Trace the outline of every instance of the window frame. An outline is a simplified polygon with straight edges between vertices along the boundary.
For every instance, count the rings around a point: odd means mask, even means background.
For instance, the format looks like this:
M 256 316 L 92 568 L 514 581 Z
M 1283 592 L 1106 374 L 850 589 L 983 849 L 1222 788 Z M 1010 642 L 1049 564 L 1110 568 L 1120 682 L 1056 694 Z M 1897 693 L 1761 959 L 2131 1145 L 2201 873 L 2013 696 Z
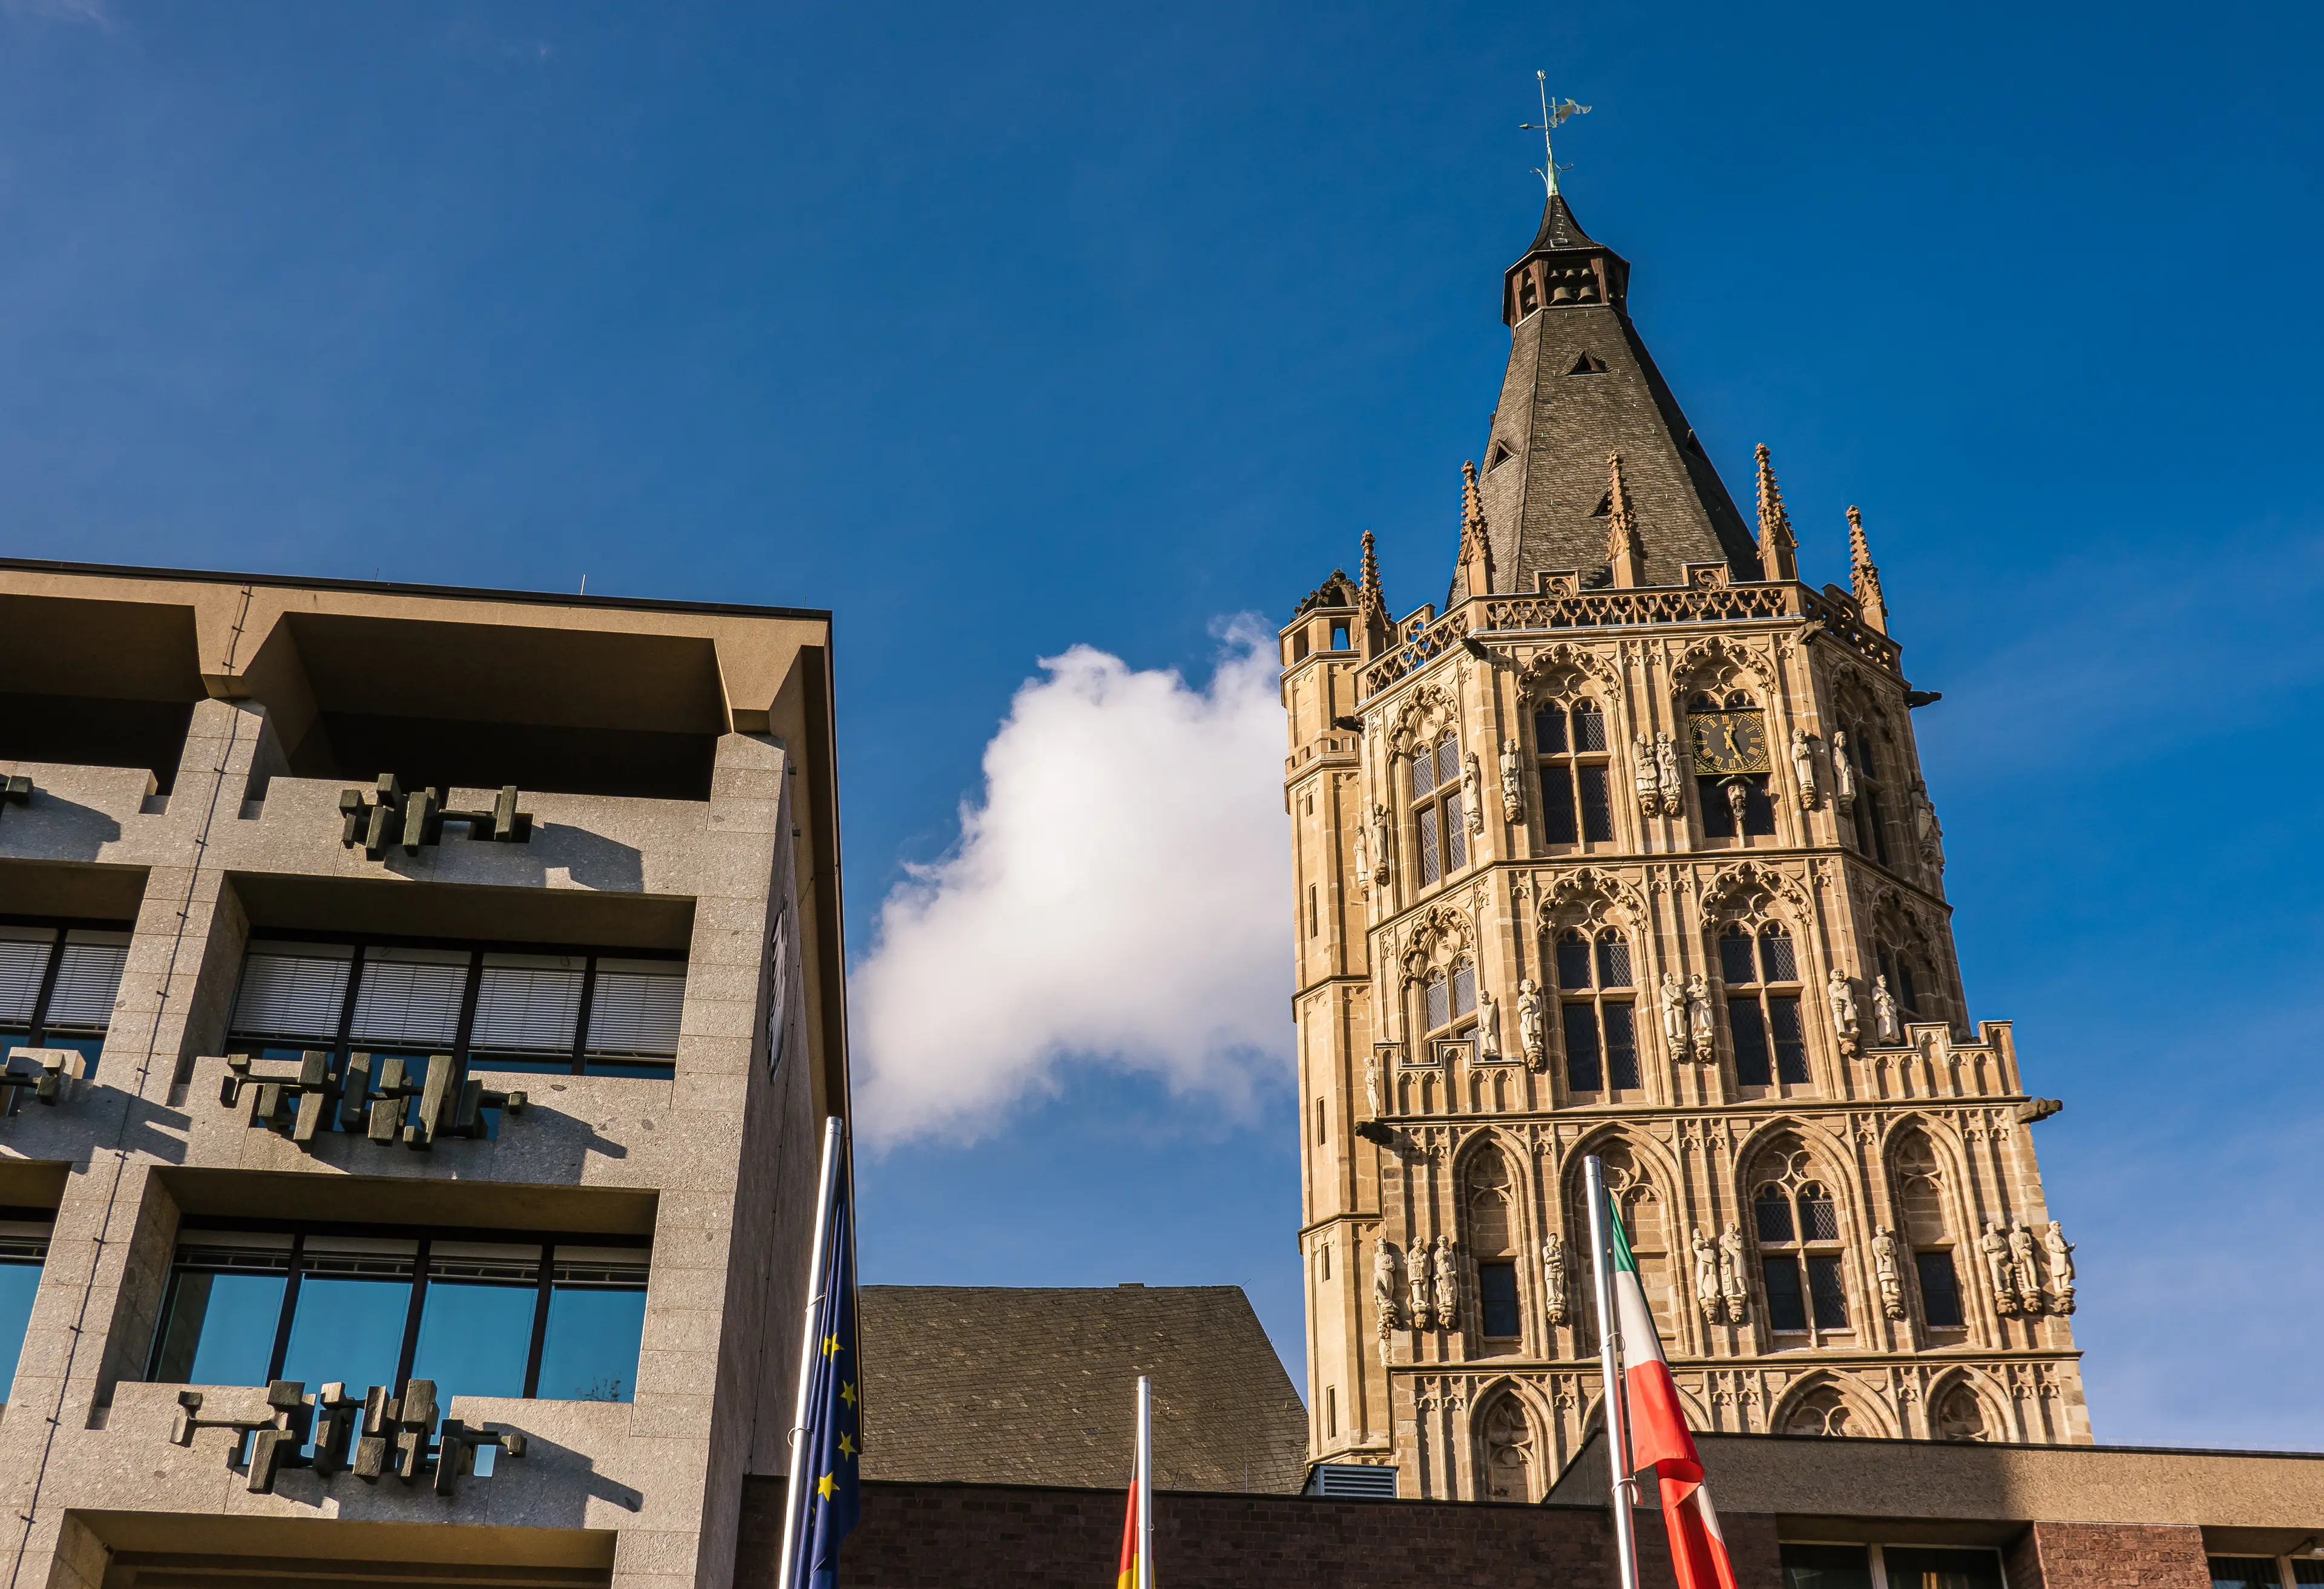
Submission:
M 644 1254 L 648 1291 L 651 1282 L 653 1238 L 649 1235 L 466 1227 L 454 1226 L 258 1219 L 250 1217 L 194 1217 L 180 1222 L 180 1239 L 174 1245 L 145 1362 L 143 1382 L 176 1383 L 158 1379 L 184 1263 L 182 1232 L 290 1235 L 283 1298 L 268 1359 L 267 1383 L 281 1375 L 296 1320 L 305 1244 L 309 1237 L 349 1237 L 415 1242 L 410 1299 L 400 1343 L 393 1395 L 402 1397 L 411 1377 L 424 1318 L 431 1245 L 437 1242 L 537 1247 L 540 1253 L 522 1398 L 535 1401 L 545 1348 L 549 1307 L 555 1289 L 556 1251 L 560 1247 L 632 1248 Z
M 1752 1096 L 1785 1097 L 1815 1089 L 1815 1063 L 1811 1042 L 1806 979 L 1802 969 L 1801 941 L 1780 917 L 1771 916 L 1757 923 L 1739 920 L 1722 923 L 1712 941 L 1711 961 L 1720 969 L 1720 1005 L 1728 1028 L 1728 1042 L 1737 1088 L 1760 1089 Z M 1749 1006 L 1757 1031 L 1754 1058 L 1766 1066 L 1756 1080 L 1746 1076 L 1746 1035 L 1739 1028 L 1738 1005 Z M 1751 980 L 1732 979 L 1733 960 L 1728 946 L 1737 941 L 1748 941 Z M 1792 963 L 1789 978 L 1775 977 L 1769 943 L 1778 941 L 1786 944 Z M 1787 1050 L 1796 1056 L 1795 1072 L 1786 1072 Z M 1779 1034 L 1788 1022 L 1793 1035 Z
M 1472 859 L 1462 791 L 1463 753 L 1459 731 L 1449 728 L 1435 739 L 1405 756 L 1402 774 L 1404 801 L 1416 890 L 1425 891 L 1438 887 L 1469 868 Z M 1414 776 L 1425 752 L 1432 784 L 1424 791 L 1416 786 Z M 1451 773 L 1444 776 L 1446 746 L 1451 748 Z M 1427 870 L 1432 864 L 1436 868 L 1434 877 Z
M 38 1306 L 37 1291 L 45 1276 L 45 1264 L 54 1245 L 54 1227 L 59 1211 L 56 1208 L 14 1207 L 0 1206 L 0 1225 L 36 1225 L 47 1227 L 48 1234 L 38 1237 L 23 1235 L 0 1234 L 0 1267 L 23 1267 L 35 1270 L 33 1308 Z M 26 1336 L 21 1335 L 13 1342 L 0 1336 L 0 1410 L 5 1409 Z M 37 1256 L 29 1250 L 36 1244 L 40 1249 Z
M 1577 925 L 1558 929 L 1547 942 L 1544 963 L 1558 1008 L 1558 1041 L 1563 1052 L 1565 1089 L 1570 1098 L 1612 1105 L 1621 1103 L 1625 1092 L 1642 1098 L 1646 1091 L 1646 1068 L 1637 1040 L 1637 962 L 1626 934 L 1618 928 L 1606 923 L 1593 928 Z M 1594 1086 L 1582 1086 L 1575 1073 L 1574 1040 L 1585 1024 L 1593 1044 L 1597 1079 Z M 1581 986 L 1568 985 L 1567 951 L 1581 948 L 1588 979 Z M 1619 948 L 1629 980 L 1619 985 L 1609 982 L 1609 949 Z M 1616 1069 L 1617 1057 L 1627 1048 L 1628 1081 L 1619 1080 Z M 1628 1025 L 1625 1042 L 1616 1043 L 1617 1029 Z M 1620 1010 L 1619 1018 L 1609 1016 L 1609 1007 Z
M 1848 1272 L 1849 1248 L 1841 1203 L 1832 1185 L 1810 1169 L 1803 1174 L 1795 1163 L 1786 1165 L 1781 1175 L 1760 1173 L 1749 1194 L 1751 1240 L 1759 1258 L 1758 1275 L 1766 1307 L 1767 1334 L 1772 1336 L 1804 1336 L 1807 1347 L 1821 1346 L 1828 1336 L 1858 1334 L 1857 1303 Z M 1791 1275 L 1784 1290 L 1798 1299 L 1803 1321 L 1796 1326 L 1776 1322 L 1772 1273 L 1781 1268 Z M 1828 1209 L 1831 1235 L 1814 1235 L 1808 1210 L 1812 1201 Z M 1786 1235 L 1771 1235 L 1763 1208 L 1780 1206 L 1789 1226 Z M 1818 1288 L 1819 1265 L 1829 1265 L 1831 1286 Z M 1827 1318 L 1822 1304 L 1827 1299 L 1837 1301 L 1839 1320 Z M 1810 1191 L 1821 1193 L 1821 1199 L 1810 1199 Z
M 223 1044 L 226 1053 L 281 1058 L 303 1052 L 327 1052 L 340 1068 L 351 1052 L 404 1052 L 398 1045 L 361 1042 L 352 1036 L 368 951 L 428 950 L 467 955 L 466 978 L 452 1042 L 446 1048 L 454 1061 L 456 1079 L 465 1079 L 472 1069 L 501 1074 L 558 1074 L 667 1079 L 675 1074 L 677 1058 L 591 1051 L 587 1040 L 603 961 L 660 961 L 690 977 L 690 956 L 673 951 L 293 929 L 253 928 L 247 939 L 229 1008 L 229 1033 Z M 472 1040 L 486 956 L 494 954 L 580 959 L 583 980 L 575 1014 L 575 1035 L 563 1070 L 550 1069 L 558 1056 L 547 1050 L 530 1057 L 514 1050 L 485 1049 L 478 1064 Z M 234 1031 L 231 1013 L 239 1009 L 249 968 L 250 943 L 275 942 L 351 949 L 349 975 L 335 1033 L 328 1042 L 278 1038 Z M 516 1064 L 492 1063 L 502 1056 L 523 1061 Z
M 1540 836 L 1545 849 L 1587 854 L 1600 848 L 1611 850 L 1618 841 L 1612 769 L 1612 726 L 1605 704 L 1584 692 L 1567 698 L 1536 701 L 1528 718 L 1541 808 Z M 1584 715 L 1597 719 L 1600 745 L 1584 749 L 1578 725 Z M 1544 718 L 1557 718 L 1560 745 L 1547 746 L 1541 729 Z M 1572 836 L 1567 839 L 1552 831 L 1554 820 L 1561 810 L 1571 818 Z M 1592 832 L 1593 817 L 1602 817 L 1603 834 Z M 1591 795 L 1594 779 L 1596 800 Z

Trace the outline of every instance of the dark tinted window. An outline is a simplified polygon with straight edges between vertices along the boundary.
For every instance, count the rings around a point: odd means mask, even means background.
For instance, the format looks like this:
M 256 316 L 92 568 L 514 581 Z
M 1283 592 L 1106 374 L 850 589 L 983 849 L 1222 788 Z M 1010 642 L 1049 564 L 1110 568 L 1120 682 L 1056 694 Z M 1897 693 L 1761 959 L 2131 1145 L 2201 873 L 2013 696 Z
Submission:
M 1789 1243 L 1795 1237 L 1792 1208 L 1789 1200 L 1778 1188 L 1769 1187 L 1762 1189 L 1755 1201 L 1755 1223 L 1758 1240 L 1766 1243 Z
M 1563 1006 L 1563 1017 L 1566 1048 L 1569 1087 L 1577 1091 L 1596 1091 L 1602 1084 L 1597 1026 L 1593 1008 L 1588 1004 L 1573 1003 Z
M 1819 1328 L 1831 1329 L 1845 1328 L 1849 1321 L 1840 1260 L 1837 1256 L 1812 1255 L 1805 1260 L 1815 1322 Z
M 1591 945 L 1577 937 L 1569 935 L 1555 946 L 1558 987 L 1566 989 L 1585 989 L 1591 987 Z
M 1479 1272 L 1482 1333 L 1489 1337 L 1516 1337 L 1521 1333 L 1516 1271 L 1513 1263 L 1489 1262 L 1480 1263 Z
M 1721 936 L 1720 946 L 1722 978 L 1729 985 L 1748 986 L 1757 981 L 1751 938 L 1739 932 Z
M 1603 765 L 1584 765 L 1575 769 L 1580 785 L 1583 831 L 1586 838 L 1594 841 L 1609 841 L 1613 837 L 1608 768 Z
M 1617 1088 L 1637 1088 L 1642 1086 L 1636 1043 L 1632 1005 L 1626 1002 L 1608 1002 L 1603 1007 L 1607 1059 L 1611 1085 Z
M 1535 719 L 1536 750 L 1541 754 L 1563 753 L 1568 749 L 1565 720 L 1563 712 L 1554 707 L 1536 712 Z
M 1777 1331 L 1804 1331 L 1808 1326 L 1796 1260 L 1786 1256 L 1766 1258 L 1763 1263 L 1763 1275 L 1768 1300 L 1770 1327 Z
M 1864 1546 L 1784 1544 L 1779 1548 L 1784 1589 L 1872 1589 L 1868 1548 Z
M 1738 1082 L 1743 1085 L 1767 1086 L 1771 1077 L 1766 1035 L 1759 1005 L 1756 998 L 1743 997 L 1728 1000 L 1730 1031 L 1734 1041 Z
M 1770 996 L 1766 1006 L 1776 1066 L 1776 1074 L 1784 1083 L 1803 1084 L 1810 1080 L 1799 1000 L 1795 996 Z
M 1890 1589 L 2004 1589 L 1998 1554 L 1990 1550 L 1938 1549 L 1889 1546 L 1883 1548 L 1884 1563 Z M 2272 1589 L 2275 1580 L 2271 1576 L 2267 1581 Z
M 1963 1322 L 1957 1277 L 1950 1253 L 1944 1251 L 1923 1251 L 1914 1255 L 1921 1292 L 1924 1318 L 1932 1327 L 1959 1327 Z
M 1566 765 L 1561 763 L 1546 765 L 1542 768 L 1541 778 L 1545 840 L 1550 842 L 1563 843 L 1577 842 L 1579 835 L 1572 788 Z
M 2280 1589 L 2273 1558 L 2214 1556 L 2209 1558 L 2209 1578 L 2214 1589 Z
M 1580 752 L 1605 751 L 1608 747 L 1604 717 L 1593 703 L 1578 703 L 1572 709 L 1573 748 Z

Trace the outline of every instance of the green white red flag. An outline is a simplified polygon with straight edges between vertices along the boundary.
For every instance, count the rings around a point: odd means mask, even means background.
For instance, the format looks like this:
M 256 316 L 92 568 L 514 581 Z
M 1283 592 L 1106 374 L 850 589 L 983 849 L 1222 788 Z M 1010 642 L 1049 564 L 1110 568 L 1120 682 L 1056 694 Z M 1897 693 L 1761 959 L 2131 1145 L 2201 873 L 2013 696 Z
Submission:
M 1652 1468 L 1657 1474 L 1667 1537 L 1679 1589 L 1738 1589 L 1735 1575 L 1712 1504 L 1703 1485 L 1703 1472 L 1628 1241 L 1618 1207 L 1609 1197 L 1607 1210 L 1613 1258 L 1612 1290 L 1634 1473 Z

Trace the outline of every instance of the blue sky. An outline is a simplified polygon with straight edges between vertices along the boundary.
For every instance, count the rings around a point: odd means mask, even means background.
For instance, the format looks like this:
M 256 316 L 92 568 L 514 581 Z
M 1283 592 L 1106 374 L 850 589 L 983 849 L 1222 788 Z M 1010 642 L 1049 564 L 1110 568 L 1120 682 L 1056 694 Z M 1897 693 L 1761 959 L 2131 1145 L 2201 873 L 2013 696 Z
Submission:
M 2304 749 L 2323 672 L 2324 517 L 2317 469 L 2319 23 L 2302 6 L 1065 6 L 144 4 L 143 0 L 0 0 L 0 549 L 7 554 L 825 606 L 837 610 L 851 946 L 867 954 L 892 888 L 940 888 L 1010 851 L 962 847 L 961 807 L 1006 785 L 1041 721 L 1071 734 L 1141 702 L 1173 724 L 1157 780 L 1233 730 L 1212 677 L 1237 613 L 1276 622 L 1372 528 L 1399 611 L 1440 592 L 1456 541 L 1459 464 L 1477 452 L 1506 353 L 1497 283 L 1538 215 L 1532 71 L 1596 108 L 1560 145 L 1583 222 L 1635 262 L 1632 311 L 1731 486 L 1769 443 L 1816 582 L 1844 572 L 1843 505 L 1863 504 L 1915 684 L 1946 694 L 1915 719 L 1941 811 L 1972 1008 L 2015 1020 L 2031 1085 L 2070 1103 L 2039 1134 L 2052 1203 L 2082 1248 L 2080 1336 L 2101 1439 L 2310 1446 L 2324 1374 L 2308 1346 L 2324 1285 L 2313 1181 L 2324 907 L 2305 839 L 2324 813 Z M 951 1135 L 910 1137 L 864 1166 L 864 1274 L 874 1281 L 1243 1283 L 1297 1371 L 1294 1116 L 1271 1036 L 1240 987 L 1207 1004 L 1193 958 L 1197 1053 L 1123 1017 L 1085 973 L 1028 985 L 1036 1052 Z M 1101 944 L 1031 901 L 1024 963 Z M 2280 1376 L 2209 1379 L 2219 1346 L 2284 1356 Z M 962 1015 L 988 1062 L 1021 1021 L 999 1006 Z M 1281 818 L 1258 786 L 1223 822 L 1243 836 Z M 1144 912 L 1140 950 L 1215 935 Z

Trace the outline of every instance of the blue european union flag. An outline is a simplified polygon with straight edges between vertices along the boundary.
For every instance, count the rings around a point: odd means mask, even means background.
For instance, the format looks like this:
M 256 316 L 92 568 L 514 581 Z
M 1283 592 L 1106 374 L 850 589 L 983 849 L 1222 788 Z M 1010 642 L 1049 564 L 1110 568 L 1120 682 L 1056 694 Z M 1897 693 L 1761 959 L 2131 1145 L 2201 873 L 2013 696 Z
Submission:
M 840 1545 L 860 1520 L 861 1403 L 850 1192 L 843 1181 L 834 1197 L 825 1278 L 819 1307 L 803 1430 L 793 1459 L 804 1465 L 806 1486 L 802 1525 L 795 1534 L 795 1555 L 787 1581 L 797 1589 L 834 1589 Z

